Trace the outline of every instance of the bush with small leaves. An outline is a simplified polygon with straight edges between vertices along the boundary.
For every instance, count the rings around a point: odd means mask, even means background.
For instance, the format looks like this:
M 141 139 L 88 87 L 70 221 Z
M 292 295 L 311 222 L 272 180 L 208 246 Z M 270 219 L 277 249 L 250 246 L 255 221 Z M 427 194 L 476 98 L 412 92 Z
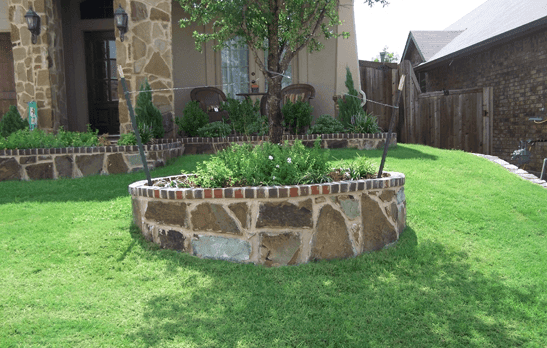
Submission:
M 137 123 L 139 126 L 146 125 L 152 129 L 152 138 L 163 138 L 164 136 L 163 118 L 160 111 L 152 102 L 152 96 L 151 87 L 146 79 L 141 86 L 137 101 L 135 110 Z
M 200 137 L 224 137 L 229 136 L 232 130 L 230 125 L 220 121 L 217 121 L 208 124 L 198 129 L 197 134 Z
M 195 101 L 189 101 L 186 105 L 183 111 L 183 118 L 179 117 L 175 118 L 175 122 L 179 128 L 185 132 L 187 136 L 195 136 L 198 134 L 198 130 L 208 124 L 209 118 L 207 114 L 201 108 L 199 102 Z
M 308 134 L 327 134 L 340 133 L 345 131 L 343 126 L 341 122 L 329 115 L 325 114 L 321 115 L 314 125 L 308 130 Z
M 313 107 L 308 103 L 304 102 L 300 100 L 295 101 L 294 103 L 289 100 L 283 105 L 281 112 L 282 111 L 285 127 L 290 129 L 296 134 L 303 133 L 306 127 L 307 127 L 311 124 L 312 118 Z
M 16 106 L 12 105 L 9 108 L 8 112 L 4 115 L 0 121 L 0 136 L 7 137 L 11 134 L 19 130 L 29 129 L 29 125 L 27 121 L 22 119 Z

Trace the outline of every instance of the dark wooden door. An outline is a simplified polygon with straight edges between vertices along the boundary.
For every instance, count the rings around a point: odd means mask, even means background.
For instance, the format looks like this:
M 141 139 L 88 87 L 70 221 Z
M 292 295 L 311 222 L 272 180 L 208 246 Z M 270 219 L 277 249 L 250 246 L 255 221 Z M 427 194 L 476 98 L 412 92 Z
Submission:
M 9 33 L 0 33 L 0 119 L 8 110 L 10 105 L 16 105 L 16 97 L 14 77 L 14 65 L 12 51 L 12 43 Z
M 92 129 L 99 129 L 99 134 L 109 133 L 110 134 L 119 134 L 118 93 L 118 85 L 116 65 L 116 56 L 115 35 L 113 30 L 106 32 L 86 32 L 84 35 L 86 51 L 86 69 L 88 97 L 89 119 Z

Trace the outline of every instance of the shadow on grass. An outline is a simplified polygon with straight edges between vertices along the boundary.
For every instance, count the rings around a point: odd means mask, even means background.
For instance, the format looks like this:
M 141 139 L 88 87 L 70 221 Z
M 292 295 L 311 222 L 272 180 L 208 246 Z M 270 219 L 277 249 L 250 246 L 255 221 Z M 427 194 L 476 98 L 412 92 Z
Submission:
M 526 312 L 525 307 L 534 307 L 541 291 L 533 289 L 514 289 L 506 286 L 499 280 L 474 271 L 465 253 L 446 249 L 442 244 L 427 241 L 419 244 L 415 230 L 407 227 L 396 247 L 346 260 L 325 261 L 302 265 L 268 269 L 261 266 L 228 263 L 224 261 L 203 260 L 173 251 L 159 250 L 144 240 L 134 225 L 131 234 L 147 252 L 142 254 L 149 259 L 165 261 L 168 274 L 185 274 L 180 278 L 180 290 L 154 295 L 144 303 L 143 322 L 136 332 L 129 334 L 128 338 L 145 346 L 161 346 L 167 343 L 201 347 L 233 347 L 238 346 L 261 347 L 291 346 L 316 347 L 329 346 L 352 347 L 399 346 L 403 347 L 424 346 L 511 347 L 526 343 L 527 338 L 520 336 L 516 329 L 533 321 Z
M 438 160 L 438 156 L 432 154 L 427 152 L 427 147 L 422 146 L 420 147 L 426 151 L 421 151 L 414 148 L 412 144 L 400 144 L 395 148 L 390 148 L 387 153 L 386 160 L 390 160 L 388 158 L 407 159 Z M 353 158 L 358 154 L 362 157 L 364 155 L 369 158 L 381 159 L 383 153 L 383 149 L 375 150 L 340 149 L 331 149 L 331 157 L 337 160 Z

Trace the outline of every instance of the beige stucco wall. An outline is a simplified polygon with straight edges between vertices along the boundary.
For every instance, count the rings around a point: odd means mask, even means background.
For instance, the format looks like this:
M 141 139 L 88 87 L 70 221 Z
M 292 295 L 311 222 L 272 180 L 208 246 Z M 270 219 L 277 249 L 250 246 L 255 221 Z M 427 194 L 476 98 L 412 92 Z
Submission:
M 0 32 L 9 32 L 10 30 L 10 25 L 8 15 L 8 0 L 0 0 Z
M 345 88 L 346 66 L 350 67 L 356 88 L 359 88 L 359 75 L 353 6 L 353 0 L 341 0 L 340 18 L 344 23 L 335 30 L 340 33 L 344 31 L 350 32 L 350 39 L 341 38 L 328 40 L 323 40 L 325 46 L 323 50 L 311 54 L 305 49 L 299 52 L 292 63 L 292 83 L 302 83 L 311 84 L 316 90 L 316 97 L 310 102 L 314 108 L 314 119 L 323 114 L 334 115 L 335 107 L 333 96 L 343 94 L 348 90 Z M 211 43 L 207 45 L 201 53 L 195 50 L 194 40 L 191 35 L 194 30 L 202 31 L 203 27 L 192 26 L 187 28 L 181 29 L 178 22 L 185 15 L 178 2 L 174 1 L 172 22 L 173 34 L 173 59 L 174 87 L 193 87 L 205 85 L 213 86 L 222 84 L 220 53 L 213 51 Z M 175 90 L 175 116 L 182 116 L 182 110 L 190 98 L 191 89 Z M 264 92 L 264 83 L 265 79 L 260 72 L 251 54 L 249 72 L 255 71 L 258 80 L 261 92 Z

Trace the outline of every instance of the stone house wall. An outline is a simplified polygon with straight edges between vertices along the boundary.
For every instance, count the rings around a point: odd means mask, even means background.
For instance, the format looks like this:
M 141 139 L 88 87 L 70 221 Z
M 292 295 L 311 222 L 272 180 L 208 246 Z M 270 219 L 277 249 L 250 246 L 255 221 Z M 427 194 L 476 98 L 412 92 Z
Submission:
M 454 59 L 449 66 L 449 60 L 441 66 L 427 70 L 427 92 L 445 89 L 460 89 L 480 87 L 493 87 L 494 95 L 493 154 L 511 163 L 511 153 L 518 148 L 519 140 L 547 140 L 547 123 L 536 124 L 527 119 L 533 116 L 540 116 L 547 121 L 547 30 L 542 30 L 469 56 Z M 525 168 L 535 172 L 540 172 L 543 158 L 547 158 L 547 142 L 537 142 L 532 147 L 532 162 Z

